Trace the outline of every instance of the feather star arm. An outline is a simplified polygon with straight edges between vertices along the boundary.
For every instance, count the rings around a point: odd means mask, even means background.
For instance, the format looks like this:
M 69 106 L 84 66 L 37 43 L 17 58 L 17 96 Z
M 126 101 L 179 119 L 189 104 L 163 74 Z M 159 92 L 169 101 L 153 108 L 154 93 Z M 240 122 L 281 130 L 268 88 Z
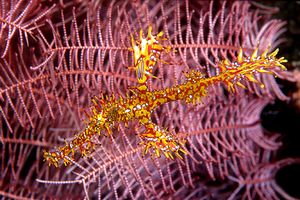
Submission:
M 204 78 L 200 72 L 193 70 L 186 74 L 186 81 L 179 85 L 159 90 L 149 91 L 147 84 L 147 80 L 152 77 L 152 69 L 159 60 L 161 53 L 168 53 L 171 47 L 161 45 L 163 33 L 162 31 L 156 35 L 152 35 L 152 28 L 150 25 L 147 37 L 143 38 L 143 32 L 140 30 L 140 41 L 134 41 L 132 36 L 132 49 L 134 56 L 134 66 L 139 84 L 135 89 L 134 94 L 125 98 L 121 96 L 117 98 L 113 95 L 109 98 L 103 98 L 99 99 L 95 96 L 92 100 L 93 104 L 90 108 L 91 112 L 86 123 L 86 127 L 83 131 L 76 135 L 74 139 L 63 146 L 51 151 L 44 151 L 44 159 L 58 168 L 60 161 L 66 165 L 70 164 L 70 160 L 74 159 L 75 150 L 79 150 L 83 156 L 87 156 L 94 150 L 95 146 L 92 138 L 105 132 L 110 136 L 112 132 L 111 130 L 118 123 L 122 122 L 126 124 L 130 121 L 137 120 L 142 127 L 146 130 L 139 134 L 142 141 L 140 144 L 144 147 L 143 155 L 149 152 L 158 157 L 162 154 L 166 157 L 172 159 L 176 156 L 182 158 L 181 154 L 186 153 L 184 149 L 184 141 L 179 140 L 172 134 L 151 121 L 151 114 L 157 107 L 168 102 L 182 100 L 188 103 L 196 103 L 201 101 L 201 98 L 208 95 L 207 88 L 210 86 L 220 82 L 226 85 L 230 92 L 235 92 L 235 85 L 246 88 L 239 80 L 246 79 L 251 82 L 260 83 L 253 76 L 257 73 L 264 73 L 273 74 L 274 69 L 287 70 L 282 63 L 288 62 L 283 57 L 276 59 L 278 49 L 268 55 L 268 48 L 259 57 L 257 54 L 258 49 L 255 49 L 250 57 L 244 57 L 241 47 L 236 60 L 231 62 L 227 59 L 219 63 L 220 74 L 209 78 Z

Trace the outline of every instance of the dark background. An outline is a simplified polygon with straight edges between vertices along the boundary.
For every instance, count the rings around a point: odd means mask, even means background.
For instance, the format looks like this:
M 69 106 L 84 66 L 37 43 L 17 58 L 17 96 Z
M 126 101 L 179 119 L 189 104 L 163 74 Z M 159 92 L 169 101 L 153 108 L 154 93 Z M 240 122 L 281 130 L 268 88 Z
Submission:
M 262 114 L 262 124 L 267 131 L 276 132 L 280 133 L 282 136 L 283 144 L 280 150 L 276 156 L 278 160 L 289 157 L 300 158 L 300 84 L 300 80 L 297 80 L 298 84 L 297 88 L 297 83 L 281 82 L 283 89 L 283 91 L 291 97 L 291 101 L 285 102 L 275 101 L 275 103 L 267 106 Z M 285 20 L 287 23 L 287 31 L 283 36 L 287 40 L 279 46 L 280 54 L 284 56 L 289 61 L 286 66 L 290 70 L 294 70 L 296 69 L 300 71 L 300 1 L 285 1 L 256 1 L 262 4 L 279 8 L 279 12 L 274 15 L 274 18 Z M 277 173 L 276 179 L 283 189 L 293 196 L 300 198 L 300 165 L 294 165 L 286 166 Z

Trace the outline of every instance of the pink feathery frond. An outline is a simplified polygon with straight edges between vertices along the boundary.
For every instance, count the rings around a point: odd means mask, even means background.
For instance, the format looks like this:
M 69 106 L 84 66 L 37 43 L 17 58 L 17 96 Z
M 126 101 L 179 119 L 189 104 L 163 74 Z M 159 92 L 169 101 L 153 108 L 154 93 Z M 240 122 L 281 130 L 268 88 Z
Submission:
M 260 116 L 264 107 L 275 99 L 284 100 L 289 99 L 271 74 L 255 73 L 255 79 L 266 87 L 247 80 L 241 80 L 247 89 L 237 88 L 235 93 L 230 92 L 223 83 L 211 85 L 201 103 L 194 105 L 178 101 L 170 102 L 160 106 L 151 113 L 151 120 L 160 127 L 167 129 L 176 137 L 185 141 L 183 158 L 167 159 L 163 157 L 142 156 L 143 149 L 138 145 L 141 141 L 139 123 L 133 120 L 126 125 L 122 123 L 116 125 L 109 137 L 96 136 L 91 139 L 96 145 L 89 157 L 84 157 L 78 153 L 74 152 L 74 160 L 70 158 L 72 166 L 55 168 L 43 161 L 43 149 L 54 149 L 71 141 L 85 128 L 86 124 L 82 121 L 84 113 L 92 104 L 91 100 L 94 95 L 100 97 L 114 95 L 118 98 L 130 98 L 133 87 L 138 85 L 136 74 L 129 69 L 135 66 L 131 38 L 139 38 L 142 29 L 144 39 L 150 26 L 154 35 L 163 32 L 165 38 L 161 45 L 172 48 L 169 53 L 163 52 L 153 70 L 153 75 L 159 78 L 150 78 L 147 84 L 150 92 L 184 83 L 186 72 L 193 70 L 201 73 L 204 79 L 213 77 L 221 73 L 220 62 L 226 60 L 237 60 L 240 47 L 245 57 L 250 56 L 257 47 L 259 56 L 270 46 L 269 53 L 286 40 L 282 35 L 286 28 L 286 22 L 272 18 L 276 9 L 247 1 L 174 1 L 170 0 L 158 1 L 75 1 L 1 0 L 0 5 L 0 195 L 4 199 L 164 199 L 187 199 L 262 198 L 278 199 L 290 197 L 273 181 L 278 169 L 292 163 L 294 159 L 272 162 L 282 142 L 278 134 L 265 132 L 261 124 Z M 274 75 L 283 80 L 295 81 L 295 77 L 290 71 L 273 71 Z

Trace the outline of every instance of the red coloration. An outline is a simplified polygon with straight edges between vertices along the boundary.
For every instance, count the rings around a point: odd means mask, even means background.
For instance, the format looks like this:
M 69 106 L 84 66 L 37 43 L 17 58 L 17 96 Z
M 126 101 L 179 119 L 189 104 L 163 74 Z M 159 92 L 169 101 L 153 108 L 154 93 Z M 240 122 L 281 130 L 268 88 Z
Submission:
M 250 58 L 244 58 L 241 47 L 240 49 L 237 61 L 230 62 L 226 59 L 220 63 L 221 74 L 208 78 L 204 78 L 201 73 L 193 70 L 185 74 L 186 78 L 185 82 L 179 85 L 159 90 L 150 91 L 147 85 L 147 81 L 150 76 L 149 71 L 150 67 L 148 64 L 154 65 L 159 58 L 159 54 L 152 52 L 147 52 L 148 46 L 157 50 L 170 49 L 170 47 L 163 47 L 156 39 L 164 33 L 160 32 L 156 37 L 151 34 L 151 25 L 148 31 L 148 35 L 151 40 L 142 39 L 142 30 L 140 33 L 141 36 L 140 41 L 136 42 L 132 39 L 134 54 L 134 64 L 136 68 L 139 85 L 134 91 L 134 95 L 126 98 L 116 99 L 113 95 L 105 101 L 99 101 L 96 97 L 92 100 L 94 104 L 91 108 L 92 114 L 89 118 L 89 121 L 84 131 L 77 135 L 74 140 L 54 152 L 44 152 L 44 157 L 50 164 L 54 164 L 57 168 L 59 160 L 63 160 L 65 165 L 69 164 L 69 160 L 65 157 L 74 156 L 74 149 L 78 148 L 83 156 L 87 156 L 95 148 L 92 139 L 96 134 L 101 135 L 102 131 L 106 130 L 109 136 L 111 134 L 111 130 L 116 124 L 121 122 L 128 123 L 129 121 L 136 120 L 145 128 L 144 132 L 139 134 L 143 141 L 139 144 L 144 146 L 144 154 L 148 154 L 149 148 L 158 158 L 162 152 L 167 158 L 173 159 L 173 154 L 182 159 L 181 153 L 186 153 L 183 146 L 183 142 L 178 139 L 173 135 L 152 122 L 151 117 L 151 113 L 158 107 L 163 104 L 174 101 L 183 100 L 187 103 L 191 103 L 195 104 L 201 102 L 201 98 L 208 95 L 208 87 L 216 84 L 220 82 L 227 85 L 229 92 L 235 92 L 235 85 L 246 88 L 241 82 L 242 79 L 246 79 L 251 82 L 259 83 L 254 77 L 254 73 L 266 73 L 273 74 L 272 70 L 276 70 L 278 68 L 282 70 L 287 70 L 281 63 L 287 62 L 283 57 L 278 59 L 275 57 L 278 51 L 277 49 L 269 55 L 267 48 L 261 56 L 257 56 L 257 48 L 253 53 Z M 97 106 L 101 103 L 101 109 Z M 135 46 L 136 43 L 140 45 Z M 260 83 L 262 88 L 264 86 Z

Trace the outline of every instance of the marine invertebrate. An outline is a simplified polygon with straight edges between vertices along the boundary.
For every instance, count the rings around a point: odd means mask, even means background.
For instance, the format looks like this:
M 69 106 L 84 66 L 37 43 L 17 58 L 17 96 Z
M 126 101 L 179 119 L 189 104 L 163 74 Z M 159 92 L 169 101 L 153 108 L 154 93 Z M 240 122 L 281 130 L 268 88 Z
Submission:
M 56 146 L 64 147 L 64 138 L 69 143 L 74 139 L 79 130 L 84 130 L 86 124 L 80 122 L 83 113 L 81 109 L 96 105 L 91 102 L 93 94 L 98 96 L 97 107 L 102 101 L 109 102 L 111 94 L 115 94 L 115 100 L 137 93 L 138 79 L 126 68 L 134 65 L 131 39 L 130 34 L 134 36 L 137 46 L 139 41 L 139 29 L 146 30 L 150 24 L 153 28 L 153 35 L 164 31 L 162 45 L 172 47 L 169 53 L 161 52 L 160 61 L 156 62 L 152 75 L 160 78 L 154 80 L 150 74 L 146 86 L 151 91 L 170 88 L 186 81 L 183 70 L 187 76 L 193 68 L 195 73 L 202 73 L 203 78 L 211 78 L 220 74 L 219 61 L 227 59 L 231 61 L 237 60 L 239 47 L 243 47 L 243 54 L 248 56 L 260 40 L 259 56 L 271 43 L 274 48 L 284 40 L 280 35 L 285 29 L 285 21 L 271 19 L 271 12 L 269 8 L 258 8 L 249 1 L 149 1 L 55 1 L 41 1 L 41 11 L 53 5 L 55 13 L 45 16 L 47 20 L 42 19 L 32 31 L 26 51 L 17 48 L 20 43 L 20 35 L 17 31 L 10 39 L 10 47 L 4 59 L 0 59 L 1 70 L 0 77 L 0 116 L 1 120 L 0 135 L 1 168 L 0 193 L 4 198 L 69 199 L 97 198 L 112 199 L 156 199 L 169 198 L 176 199 L 191 198 L 226 199 L 234 189 L 226 187 L 232 183 L 227 177 L 238 172 L 238 176 L 253 169 L 259 162 L 255 157 L 262 155 L 262 150 L 269 152 L 276 152 L 281 142 L 273 133 L 265 133 L 261 127 L 260 116 L 263 107 L 277 98 L 281 100 L 287 99 L 287 95 L 281 92 L 282 85 L 275 82 L 275 78 L 267 74 L 258 73 L 253 76 L 266 87 L 261 90 L 259 83 L 240 80 L 249 90 L 233 86 L 237 93 L 227 92 L 221 82 L 207 88 L 208 95 L 197 105 L 187 104 L 183 101 L 175 101 L 163 104 L 152 111 L 151 118 L 153 123 L 173 133 L 175 139 L 186 139 L 185 150 L 188 154 L 180 154 L 183 159 L 166 159 L 164 155 L 159 158 L 147 155 L 142 157 L 145 145 L 138 145 L 142 140 L 137 136 L 146 130 L 136 119 L 128 123 L 117 123 L 110 129 L 111 137 L 92 136 L 90 152 L 83 146 L 87 156 L 80 157 L 80 147 L 74 147 L 75 157 L 72 161 L 72 151 L 65 159 L 69 156 L 73 166 L 60 168 L 48 167 L 48 162 L 43 162 L 43 149 L 52 149 Z M 284 80 L 289 80 L 290 73 L 278 71 L 278 76 Z M 35 10 L 28 12 L 33 17 L 40 13 Z M 273 156 L 265 161 L 267 163 L 278 158 Z M 9 18 L 12 11 L 3 12 Z M 108 136 L 107 129 L 100 133 Z M 215 184 L 219 185 L 220 190 L 216 190 Z M 59 165 L 65 160 L 60 158 Z M 139 72 L 146 72 L 142 67 Z M 153 149 L 149 148 L 148 152 L 152 153 Z M 5 34 L 3 40 L 7 42 Z M 27 17 L 23 22 L 27 23 Z

